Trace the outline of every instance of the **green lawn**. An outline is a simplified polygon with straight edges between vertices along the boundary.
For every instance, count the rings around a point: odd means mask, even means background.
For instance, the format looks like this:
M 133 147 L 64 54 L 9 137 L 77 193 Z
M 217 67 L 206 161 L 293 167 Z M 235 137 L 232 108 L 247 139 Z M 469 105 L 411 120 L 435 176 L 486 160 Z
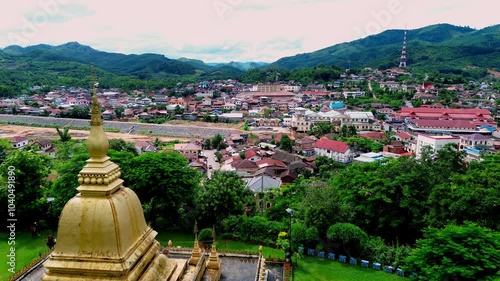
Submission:
M 20 270 L 25 265 L 37 258 L 48 249 L 45 243 L 45 237 L 49 235 L 51 231 L 46 231 L 39 234 L 41 235 L 35 238 L 31 238 L 31 234 L 28 232 L 16 233 L 16 242 L 15 246 L 16 250 L 16 271 Z M 10 267 L 7 263 L 8 259 L 7 255 L 11 246 L 7 244 L 8 238 L 8 232 L 0 232 L 0 280 L 7 280 L 13 274 L 8 271 Z
M 364 268 L 358 265 L 354 265 L 346 264 L 335 261 L 309 257 L 307 257 L 298 260 L 298 266 L 295 270 L 295 281 L 308 280 L 323 281 L 328 281 L 332 280 L 339 281 L 353 281 L 357 280 L 378 281 L 387 281 L 396 280 L 402 281 L 403 279 L 395 274 L 391 274 L 381 271 L 377 271 L 370 268 Z

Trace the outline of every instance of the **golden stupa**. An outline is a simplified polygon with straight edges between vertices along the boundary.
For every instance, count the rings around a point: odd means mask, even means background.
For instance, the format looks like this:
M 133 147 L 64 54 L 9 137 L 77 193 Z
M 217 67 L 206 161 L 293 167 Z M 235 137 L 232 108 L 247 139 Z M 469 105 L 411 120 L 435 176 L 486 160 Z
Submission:
M 78 181 L 80 185 L 77 189 L 79 193 L 67 202 L 60 216 L 56 246 L 50 257 L 44 264 L 46 271 L 41 280 L 47 281 L 92 280 L 149 280 L 154 281 L 169 280 L 178 264 L 159 253 L 160 243 L 154 239 L 158 233 L 146 224 L 141 204 L 136 194 L 130 189 L 123 186 L 123 181 L 120 177 L 120 168 L 114 163 L 110 161 L 107 155 L 109 143 L 104 131 L 101 110 L 96 94 L 97 82 L 94 86 L 90 135 L 88 140 L 87 147 L 90 157 L 86 165 L 79 174 Z

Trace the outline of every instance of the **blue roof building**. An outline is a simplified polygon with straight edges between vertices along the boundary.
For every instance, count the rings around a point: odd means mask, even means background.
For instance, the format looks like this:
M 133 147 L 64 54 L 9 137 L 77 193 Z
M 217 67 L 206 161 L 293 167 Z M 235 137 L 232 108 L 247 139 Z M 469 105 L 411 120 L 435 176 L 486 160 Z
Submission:
M 330 104 L 330 109 L 334 110 L 335 109 L 342 109 L 346 106 L 344 106 L 344 102 L 342 101 L 332 101 Z

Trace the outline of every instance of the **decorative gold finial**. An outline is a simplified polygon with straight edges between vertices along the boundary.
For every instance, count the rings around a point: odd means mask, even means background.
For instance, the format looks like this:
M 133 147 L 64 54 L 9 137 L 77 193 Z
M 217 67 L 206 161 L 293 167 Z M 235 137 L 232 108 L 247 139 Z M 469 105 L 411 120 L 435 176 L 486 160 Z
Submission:
M 191 265 L 196 266 L 198 263 L 200 259 L 201 255 L 201 251 L 197 238 L 198 229 L 197 225 L 197 221 L 195 220 L 194 230 L 195 236 L 194 246 L 193 249 L 191 257 L 188 262 Z
M 90 125 L 91 125 L 89 138 L 87 144 L 87 150 L 91 156 L 91 160 L 104 159 L 107 155 L 109 148 L 109 142 L 103 128 L 103 122 L 101 114 L 101 107 L 97 98 L 96 89 L 99 84 L 95 78 L 95 74 L 93 72 L 93 94 L 92 101 L 91 118 Z
M 212 246 L 212 250 L 215 251 L 216 247 L 215 249 L 216 239 L 215 226 L 213 226 L 212 232 L 213 242 Z
M 195 245 L 196 247 L 198 243 L 197 236 L 198 231 L 199 233 L 198 229 L 197 222 L 195 219 L 194 231 L 193 229 L 195 236 Z
M 212 234 L 213 240 L 211 252 L 209 256 L 209 259 L 207 263 L 207 268 L 212 270 L 216 270 L 219 271 L 221 267 L 221 261 L 218 256 L 218 254 L 216 250 L 216 243 L 215 226 L 213 226 Z

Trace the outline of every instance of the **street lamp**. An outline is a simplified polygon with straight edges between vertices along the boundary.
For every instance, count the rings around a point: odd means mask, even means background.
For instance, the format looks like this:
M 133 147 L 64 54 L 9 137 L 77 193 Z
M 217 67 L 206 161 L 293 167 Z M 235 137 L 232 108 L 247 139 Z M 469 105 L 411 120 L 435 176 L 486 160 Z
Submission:
M 293 258 L 293 251 L 292 240 L 292 218 L 294 214 L 294 212 L 291 208 L 287 208 L 286 211 L 290 216 L 290 220 L 289 231 L 290 239 L 289 252 L 291 265 L 292 277 L 292 281 L 293 281 L 294 277 Z

